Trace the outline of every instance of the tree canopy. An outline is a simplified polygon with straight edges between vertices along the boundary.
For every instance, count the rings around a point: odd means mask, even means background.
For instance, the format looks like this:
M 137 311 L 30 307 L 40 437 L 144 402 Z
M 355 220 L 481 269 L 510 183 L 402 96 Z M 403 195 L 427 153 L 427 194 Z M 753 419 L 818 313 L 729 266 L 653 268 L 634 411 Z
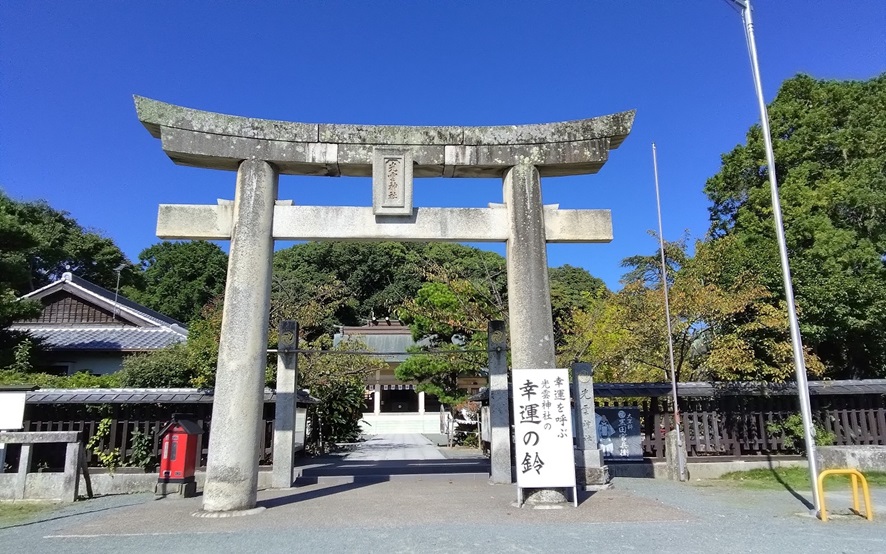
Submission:
M 785 81 L 769 109 L 785 229 L 803 339 L 827 367 L 829 377 L 886 377 L 886 164 L 886 73 L 867 81 L 819 81 L 803 74 Z M 738 241 L 730 258 L 722 260 L 724 276 L 735 274 L 739 268 L 752 268 L 761 275 L 761 283 L 783 299 L 781 272 L 775 236 L 763 139 L 759 124 L 749 130 L 746 143 L 723 155 L 721 171 L 707 182 L 705 191 L 711 201 L 711 235 L 716 239 L 730 235 Z
M 122 265 L 129 265 L 129 261 L 112 239 L 103 236 L 97 231 L 84 228 L 66 212 L 57 210 L 44 201 L 24 202 L 13 200 L 0 189 L 0 215 L 5 221 L 4 226 L 14 225 L 25 232 L 30 239 L 26 245 L 14 250 L 3 248 L 2 255 L 9 270 L 6 277 L 18 295 L 25 294 L 59 279 L 64 272 L 70 272 L 103 287 L 113 289 L 116 285 L 117 274 L 114 270 Z M 135 276 L 129 272 L 123 272 L 121 284 L 135 284 Z
M 129 298 L 165 315 L 186 323 L 199 316 L 204 306 L 211 300 L 223 294 L 227 270 L 227 256 L 217 245 L 204 241 L 176 242 L 163 241 L 143 250 L 139 255 L 140 280 L 139 287 L 126 287 L 123 292 Z

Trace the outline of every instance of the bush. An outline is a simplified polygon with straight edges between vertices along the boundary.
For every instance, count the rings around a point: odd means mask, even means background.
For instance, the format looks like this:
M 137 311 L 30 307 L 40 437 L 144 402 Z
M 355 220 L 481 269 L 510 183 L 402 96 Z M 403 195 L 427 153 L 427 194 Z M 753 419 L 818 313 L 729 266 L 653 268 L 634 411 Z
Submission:
M 185 345 L 177 344 L 151 353 L 134 354 L 124 359 L 123 368 L 119 374 L 122 386 L 126 387 L 149 388 L 183 387 L 190 387 L 194 372 L 191 367 Z
M 364 407 L 364 392 L 365 386 L 362 378 L 351 376 L 341 376 L 337 378 L 331 378 L 316 384 L 310 389 L 312 394 L 322 402 L 311 407 L 309 411 L 312 423 L 310 441 L 313 450 L 320 452 L 327 451 L 328 447 L 336 442 L 351 442 L 357 439 L 361 431 L 360 424 Z
M 93 375 L 88 372 L 81 372 L 68 376 L 61 376 L 42 373 L 25 373 L 6 370 L 0 370 L 0 385 L 34 385 L 41 388 L 112 388 L 121 386 L 119 374 Z
M 767 432 L 774 435 L 781 435 L 784 446 L 786 450 L 802 454 L 806 453 L 804 428 L 801 414 L 794 414 L 781 421 L 768 423 L 766 427 Z M 817 423 L 814 424 L 815 434 L 814 440 L 817 446 L 825 446 L 832 445 L 836 438 L 834 434 L 827 431 L 824 427 Z

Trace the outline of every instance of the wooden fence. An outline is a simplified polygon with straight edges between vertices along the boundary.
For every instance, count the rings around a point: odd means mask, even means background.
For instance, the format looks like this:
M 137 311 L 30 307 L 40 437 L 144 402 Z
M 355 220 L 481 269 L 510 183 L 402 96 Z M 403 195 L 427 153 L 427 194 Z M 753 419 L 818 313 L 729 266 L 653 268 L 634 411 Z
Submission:
M 683 421 L 687 452 L 690 457 L 720 456 L 735 459 L 764 455 L 785 455 L 798 453 L 797 447 L 790 448 L 785 444 L 788 433 L 784 428 L 784 421 L 798 413 L 797 397 L 785 396 L 766 397 L 760 396 L 726 396 L 718 398 L 680 398 L 680 413 Z M 816 425 L 833 436 L 835 445 L 886 445 L 886 412 L 882 395 L 860 395 L 859 396 L 811 397 L 811 407 Z M 665 433 L 674 428 L 672 403 L 665 397 L 636 400 L 614 399 L 599 399 L 597 405 L 604 407 L 632 407 L 639 408 L 645 458 L 664 458 Z
M 788 435 L 780 425 L 799 411 L 795 392 L 766 385 L 763 392 L 755 383 L 722 385 L 682 383 L 679 401 L 689 457 L 719 457 L 734 459 L 751 458 L 762 455 L 787 455 L 798 453 L 786 444 Z M 198 438 L 199 466 L 205 466 L 211 418 L 211 403 L 185 404 L 134 403 L 93 405 L 68 401 L 64 403 L 28 403 L 25 414 L 25 431 L 82 431 L 84 443 L 95 435 L 102 419 L 111 418 L 110 432 L 98 445 L 99 450 L 118 449 L 124 465 L 133 457 L 133 431 L 144 433 L 150 437 L 150 456 L 158 457 L 160 449 L 160 432 L 173 412 L 189 412 L 206 432 Z M 886 380 L 875 381 L 811 382 L 813 416 L 823 430 L 834 435 L 835 445 L 886 445 Z M 601 384 L 595 385 L 597 405 L 603 407 L 634 407 L 639 409 L 645 458 L 664 458 L 665 433 L 674 427 L 669 384 Z M 264 430 L 256 455 L 262 464 L 272 463 L 274 402 L 265 401 L 263 417 Z M 89 464 L 98 465 L 98 460 L 93 452 L 88 452 Z
M 101 451 L 118 450 L 124 467 L 133 457 L 133 433 L 137 432 L 145 434 L 149 439 L 149 455 L 158 461 L 162 445 L 160 433 L 168 422 L 154 419 L 149 421 L 127 420 L 112 419 L 110 429 L 106 437 L 99 440 L 96 449 Z M 24 431 L 75 431 L 82 432 L 82 440 L 85 444 L 94 436 L 102 420 L 91 419 L 75 421 L 24 421 Z M 259 448 L 257 454 L 260 464 L 269 465 L 272 461 L 274 420 L 263 420 L 262 425 L 264 431 L 261 435 Z M 197 449 L 200 454 L 197 467 L 205 467 L 208 450 L 209 432 L 209 421 L 205 419 L 196 419 L 197 424 L 204 429 L 204 433 L 197 436 Z M 96 454 L 91 450 L 87 450 L 87 464 L 99 466 Z M 54 458 L 54 453 L 47 453 L 46 457 Z

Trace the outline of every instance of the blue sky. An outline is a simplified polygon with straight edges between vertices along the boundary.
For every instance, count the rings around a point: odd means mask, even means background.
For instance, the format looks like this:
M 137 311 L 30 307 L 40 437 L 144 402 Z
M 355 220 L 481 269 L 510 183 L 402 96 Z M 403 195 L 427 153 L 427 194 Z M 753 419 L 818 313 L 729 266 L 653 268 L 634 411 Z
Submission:
M 645 231 L 657 227 L 650 143 L 657 142 L 666 239 L 676 239 L 687 229 L 694 238 L 703 236 L 708 226 L 707 201 L 702 191 L 706 179 L 719 171 L 720 155 L 740 143 L 758 116 L 740 16 L 724 0 L 537 2 L 354 2 L 138 2 L 6 0 L 0 4 L 0 187 L 19 200 L 43 199 L 114 240 L 134 262 L 141 250 L 155 243 L 156 210 L 159 203 L 211 203 L 234 195 L 234 173 L 175 166 L 135 117 L 132 94 L 195 108 L 245 116 L 308 122 L 437 125 L 525 124 L 585 118 L 636 108 L 634 130 L 597 175 L 543 180 L 543 200 L 569 208 L 611 208 L 615 239 L 607 245 L 550 245 L 549 265 L 581 265 L 617 289 L 621 258 L 657 248 Z M 756 34 L 766 98 L 770 102 L 782 81 L 802 71 L 818 78 L 867 79 L 886 70 L 886 1 L 759 0 L 755 2 Z M 281 177 L 280 197 L 315 205 L 371 205 L 369 179 Z M 417 206 L 479 206 L 501 201 L 500 180 L 417 180 Z

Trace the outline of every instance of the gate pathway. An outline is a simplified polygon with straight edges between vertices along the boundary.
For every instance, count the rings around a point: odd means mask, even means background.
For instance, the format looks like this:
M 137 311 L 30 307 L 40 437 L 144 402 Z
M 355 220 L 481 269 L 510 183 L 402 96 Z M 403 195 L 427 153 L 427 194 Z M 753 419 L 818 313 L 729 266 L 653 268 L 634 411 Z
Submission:
M 382 434 L 368 436 L 366 441 L 357 444 L 355 450 L 344 456 L 344 460 L 349 462 L 356 461 L 424 460 L 441 460 L 446 458 L 430 440 L 421 434 Z
M 407 477 L 422 476 L 426 477 L 460 475 L 486 480 L 489 475 L 489 460 L 476 451 L 476 455 L 448 455 L 423 434 L 382 434 L 366 436 L 366 440 L 355 444 L 353 450 L 344 454 L 335 454 L 323 457 L 307 459 L 295 468 L 295 483 L 299 485 L 322 483 L 337 484 L 360 482 L 380 482 Z

